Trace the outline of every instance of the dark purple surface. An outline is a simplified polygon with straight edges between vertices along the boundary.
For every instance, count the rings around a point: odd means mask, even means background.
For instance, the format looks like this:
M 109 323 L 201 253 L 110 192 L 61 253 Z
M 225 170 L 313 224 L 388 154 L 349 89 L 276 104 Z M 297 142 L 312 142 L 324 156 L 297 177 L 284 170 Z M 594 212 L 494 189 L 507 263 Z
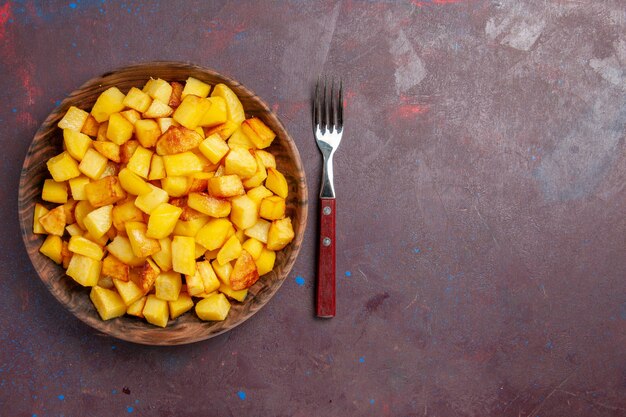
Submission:
M 626 9 L 622 1 L 489 1 L 415 0 L 409 3 L 352 1 L 257 3 L 231 2 L 125 2 L 76 0 L 65 2 L 1 2 L 0 7 L 0 108 L 2 225 L 0 243 L 0 414 L 4 416 L 238 415 L 259 416 L 626 416 L 626 215 L 624 124 L 626 120 Z M 308 232 L 295 269 L 275 298 L 257 316 L 220 338 L 183 347 L 153 348 L 124 343 L 96 333 L 65 311 L 38 280 L 22 246 L 17 219 L 17 186 L 22 160 L 35 130 L 59 100 L 88 79 L 116 67 L 148 60 L 182 60 L 214 68 L 243 82 L 273 107 L 297 142 L 314 197 L 322 163 L 311 132 L 309 98 L 318 73 L 341 75 L 347 88 L 346 133 L 336 157 L 338 316 L 331 320 L 314 319 L 314 295 L 317 198 L 311 198 Z

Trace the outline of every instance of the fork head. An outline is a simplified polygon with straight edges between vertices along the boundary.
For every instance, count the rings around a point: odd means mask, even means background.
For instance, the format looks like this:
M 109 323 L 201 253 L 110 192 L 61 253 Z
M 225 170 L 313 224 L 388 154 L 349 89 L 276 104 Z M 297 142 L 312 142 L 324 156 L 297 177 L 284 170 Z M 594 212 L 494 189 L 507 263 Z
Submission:
M 317 144 L 322 152 L 334 152 L 340 144 L 343 130 L 343 88 L 341 79 L 337 84 L 332 78 L 329 87 L 326 76 L 323 80 L 319 79 L 316 85 L 315 95 L 313 109 L 313 126 Z

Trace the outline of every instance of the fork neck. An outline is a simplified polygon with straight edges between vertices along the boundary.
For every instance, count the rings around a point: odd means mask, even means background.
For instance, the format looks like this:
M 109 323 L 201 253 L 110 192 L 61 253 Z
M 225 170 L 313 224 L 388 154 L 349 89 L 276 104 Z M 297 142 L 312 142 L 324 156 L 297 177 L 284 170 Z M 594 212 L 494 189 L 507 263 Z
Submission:
M 335 198 L 333 167 L 333 162 L 334 150 L 329 152 L 322 152 L 323 156 L 323 171 L 321 188 L 320 193 L 320 198 Z

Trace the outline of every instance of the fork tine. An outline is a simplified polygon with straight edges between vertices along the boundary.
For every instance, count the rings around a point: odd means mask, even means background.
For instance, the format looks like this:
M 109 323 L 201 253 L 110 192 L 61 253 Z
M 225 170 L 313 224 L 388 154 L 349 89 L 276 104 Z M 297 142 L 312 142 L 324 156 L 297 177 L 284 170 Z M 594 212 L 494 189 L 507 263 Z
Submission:
M 319 117 L 320 117 L 319 107 L 320 103 L 319 92 L 320 77 L 318 75 L 318 79 L 316 84 L 314 97 L 313 112 L 313 120 L 314 128 L 318 128 L 318 127 L 320 123 Z
M 338 96 L 337 115 L 337 127 L 341 132 L 343 128 L 343 86 L 341 78 L 339 81 L 339 92 Z
M 336 114 L 335 109 L 336 111 L 335 98 L 335 86 L 334 77 L 331 78 L 331 83 L 329 99 L 329 130 L 333 132 L 336 128 Z
M 321 107 L 322 117 L 321 126 L 322 132 L 326 132 L 328 128 L 328 111 L 327 88 L 327 78 L 328 77 L 324 76 L 324 85 L 323 89 Z

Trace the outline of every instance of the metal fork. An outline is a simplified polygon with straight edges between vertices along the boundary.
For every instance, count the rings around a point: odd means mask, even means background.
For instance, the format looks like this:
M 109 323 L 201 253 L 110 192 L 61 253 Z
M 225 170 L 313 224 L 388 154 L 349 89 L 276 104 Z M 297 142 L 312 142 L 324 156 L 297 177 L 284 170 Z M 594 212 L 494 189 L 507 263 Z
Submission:
M 330 92 L 325 77 L 323 83 L 319 78 L 316 85 L 313 109 L 313 127 L 317 145 L 323 156 L 323 172 L 320 196 L 320 225 L 317 288 L 317 316 L 327 318 L 334 317 L 336 308 L 335 285 L 335 229 L 336 203 L 333 179 L 333 156 L 341 141 L 343 129 L 343 88 L 341 79 L 336 88 L 334 80 L 330 81 Z

